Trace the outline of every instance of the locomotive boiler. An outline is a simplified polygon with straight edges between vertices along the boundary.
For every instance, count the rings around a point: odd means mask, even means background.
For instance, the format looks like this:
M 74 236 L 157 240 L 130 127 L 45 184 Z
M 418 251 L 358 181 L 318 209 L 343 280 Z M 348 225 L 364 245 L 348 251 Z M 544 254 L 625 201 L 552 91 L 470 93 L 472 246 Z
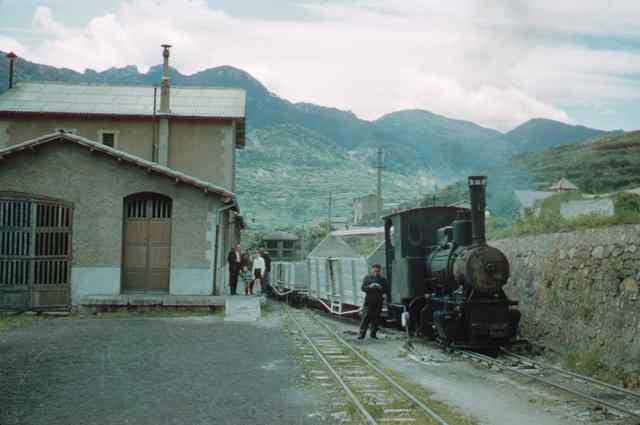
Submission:
M 390 319 L 404 322 L 411 333 L 436 339 L 446 346 L 482 349 L 508 345 L 516 335 L 520 316 L 520 312 L 513 307 L 518 303 L 509 299 L 503 291 L 509 277 L 509 262 L 501 251 L 487 244 L 485 233 L 485 200 L 486 176 L 472 176 L 467 179 L 470 195 L 470 209 L 445 206 L 413 209 L 396 213 L 385 217 L 385 239 L 387 276 L 390 283 L 388 293 L 388 310 Z

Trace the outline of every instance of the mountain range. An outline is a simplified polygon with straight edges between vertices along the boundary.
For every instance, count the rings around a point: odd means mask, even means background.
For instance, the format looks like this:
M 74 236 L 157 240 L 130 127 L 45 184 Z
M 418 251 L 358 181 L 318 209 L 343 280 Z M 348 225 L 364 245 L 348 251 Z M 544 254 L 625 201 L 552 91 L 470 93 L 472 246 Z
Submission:
M 344 216 L 349 215 L 351 198 L 374 191 L 375 179 L 371 169 L 377 148 L 383 147 L 385 159 L 385 199 L 387 203 L 404 203 L 462 176 L 503 165 L 508 166 L 511 157 L 522 152 L 533 151 L 603 136 L 606 132 L 544 119 L 533 119 L 506 133 L 478 125 L 473 122 L 453 119 L 424 110 L 405 110 L 393 112 L 373 121 L 363 120 L 351 112 L 309 103 L 293 103 L 274 94 L 247 72 L 230 66 L 221 66 L 186 75 L 173 68 L 169 70 L 172 85 L 236 87 L 247 91 L 247 146 L 238 156 L 238 192 L 243 209 L 255 220 L 256 226 L 271 227 L 307 223 L 314 217 L 325 215 L 329 190 L 347 200 L 335 205 L 335 215 Z M 158 84 L 162 73 L 161 65 L 154 66 L 144 73 L 134 66 L 110 69 L 100 72 L 89 69 L 81 72 L 34 63 L 19 58 L 16 67 L 16 80 L 61 81 L 102 84 Z M 8 86 L 8 61 L 0 51 L 0 92 Z

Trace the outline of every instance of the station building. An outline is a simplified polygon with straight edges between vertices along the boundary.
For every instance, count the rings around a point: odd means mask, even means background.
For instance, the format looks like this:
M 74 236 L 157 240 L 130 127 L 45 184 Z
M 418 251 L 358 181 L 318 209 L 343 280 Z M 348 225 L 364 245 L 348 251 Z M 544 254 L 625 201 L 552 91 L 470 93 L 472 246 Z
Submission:
M 235 191 L 235 150 L 244 146 L 245 94 L 244 90 L 221 88 L 171 88 L 168 73 L 169 46 L 163 46 L 164 65 L 160 91 L 153 87 L 16 82 L 11 74 L 9 89 L 0 95 L 0 307 L 19 308 L 64 308 L 83 303 L 83 298 L 132 294 L 161 294 L 179 296 L 211 296 L 222 292 L 226 265 L 225 254 L 239 240 L 242 223 Z M 10 56 L 12 73 L 15 69 L 15 56 Z

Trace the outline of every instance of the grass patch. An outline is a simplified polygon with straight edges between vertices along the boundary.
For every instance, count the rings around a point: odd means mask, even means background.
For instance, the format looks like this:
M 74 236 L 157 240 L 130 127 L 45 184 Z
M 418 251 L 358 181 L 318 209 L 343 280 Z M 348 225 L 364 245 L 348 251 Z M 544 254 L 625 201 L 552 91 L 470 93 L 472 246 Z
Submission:
M 280 311 L 281 310 L 278 305 L 277 305 L 273 302 L 269 300 L 264 304 L 261 304 L 260 309 L 261 307 L 261 316 L 264 318 L 268 317 Z
M 39 316 L 28 314 L 18 314 L 0 313 L 0 334 L 2 334 L 12 329 L 13 329 L 30 325 L 39 320 L 44 320 L 43 316 Z
M 624 374 L 622 370 L 617 370 L 607 367 L 603 361 L 603 354 L 600 348 L 585 352 L 567 352 L 562 360 L 565 368 L 577 373 L 595 378 L 612 384 L 619 385 L 623 382 Z

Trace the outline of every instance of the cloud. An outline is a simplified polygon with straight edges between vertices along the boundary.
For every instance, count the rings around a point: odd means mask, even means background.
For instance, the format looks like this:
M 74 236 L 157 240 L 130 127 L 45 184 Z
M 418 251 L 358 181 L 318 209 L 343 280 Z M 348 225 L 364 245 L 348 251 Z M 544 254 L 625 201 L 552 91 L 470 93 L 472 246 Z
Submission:
M 24 44 L 20 43 L 19 41 L 14 38 L 5 36 L 0 33 L 0 49 L 6 52 L 14 51 L 15 52 L 23 52 L 27 50 Z
M 461 0 L 455 3 L 432 0 L 357 0 L 346 2 L 303 3 L 312 18 L 305 21 L 239 18 L 211 7 L 201 0 L 127 0 L 113 13 L 95 17 L 81 27 L 68 27 L 48 7 L 38 7 L 34 15 L 32 31 L 48 34 L 42 42 L 34 43 L 16 36 L 23 44 L 22 55 L 39 62 L 81 70 L 90 67 L 100 70 L 132 63 L 144 69 L 161 61 L 159 44 L 166 42 L 173 44 L 172 65 L 187 73 L 218 65 L 229 64 L 245 69 L 282 97 L 295 101 L 304 101 L 351 110 L 363 118 L 373 119 L 397 109 L 418 108 L 504 130 L 533 117 L 545 117 L 565 121 L 573 121 L 567 111 L 574 107 L 590 104 L 597 108 L 619 101 L 640 89 L 638 81 L 626 77 L 640 72 L 640 55 L 636 52 L 615 52 L 591 50 L 571 43 L 569 34 L 602 34 L 610 32 L 624 38 L 639 34 L 638 25 L 629 16 L 638 16 L 637 1 L 621 7 L 603 9 L 596 0 L 552 2 L 547 0 L 533 2 L 517 1 Z M 628 23 L 619 29 L 616 22 Z

